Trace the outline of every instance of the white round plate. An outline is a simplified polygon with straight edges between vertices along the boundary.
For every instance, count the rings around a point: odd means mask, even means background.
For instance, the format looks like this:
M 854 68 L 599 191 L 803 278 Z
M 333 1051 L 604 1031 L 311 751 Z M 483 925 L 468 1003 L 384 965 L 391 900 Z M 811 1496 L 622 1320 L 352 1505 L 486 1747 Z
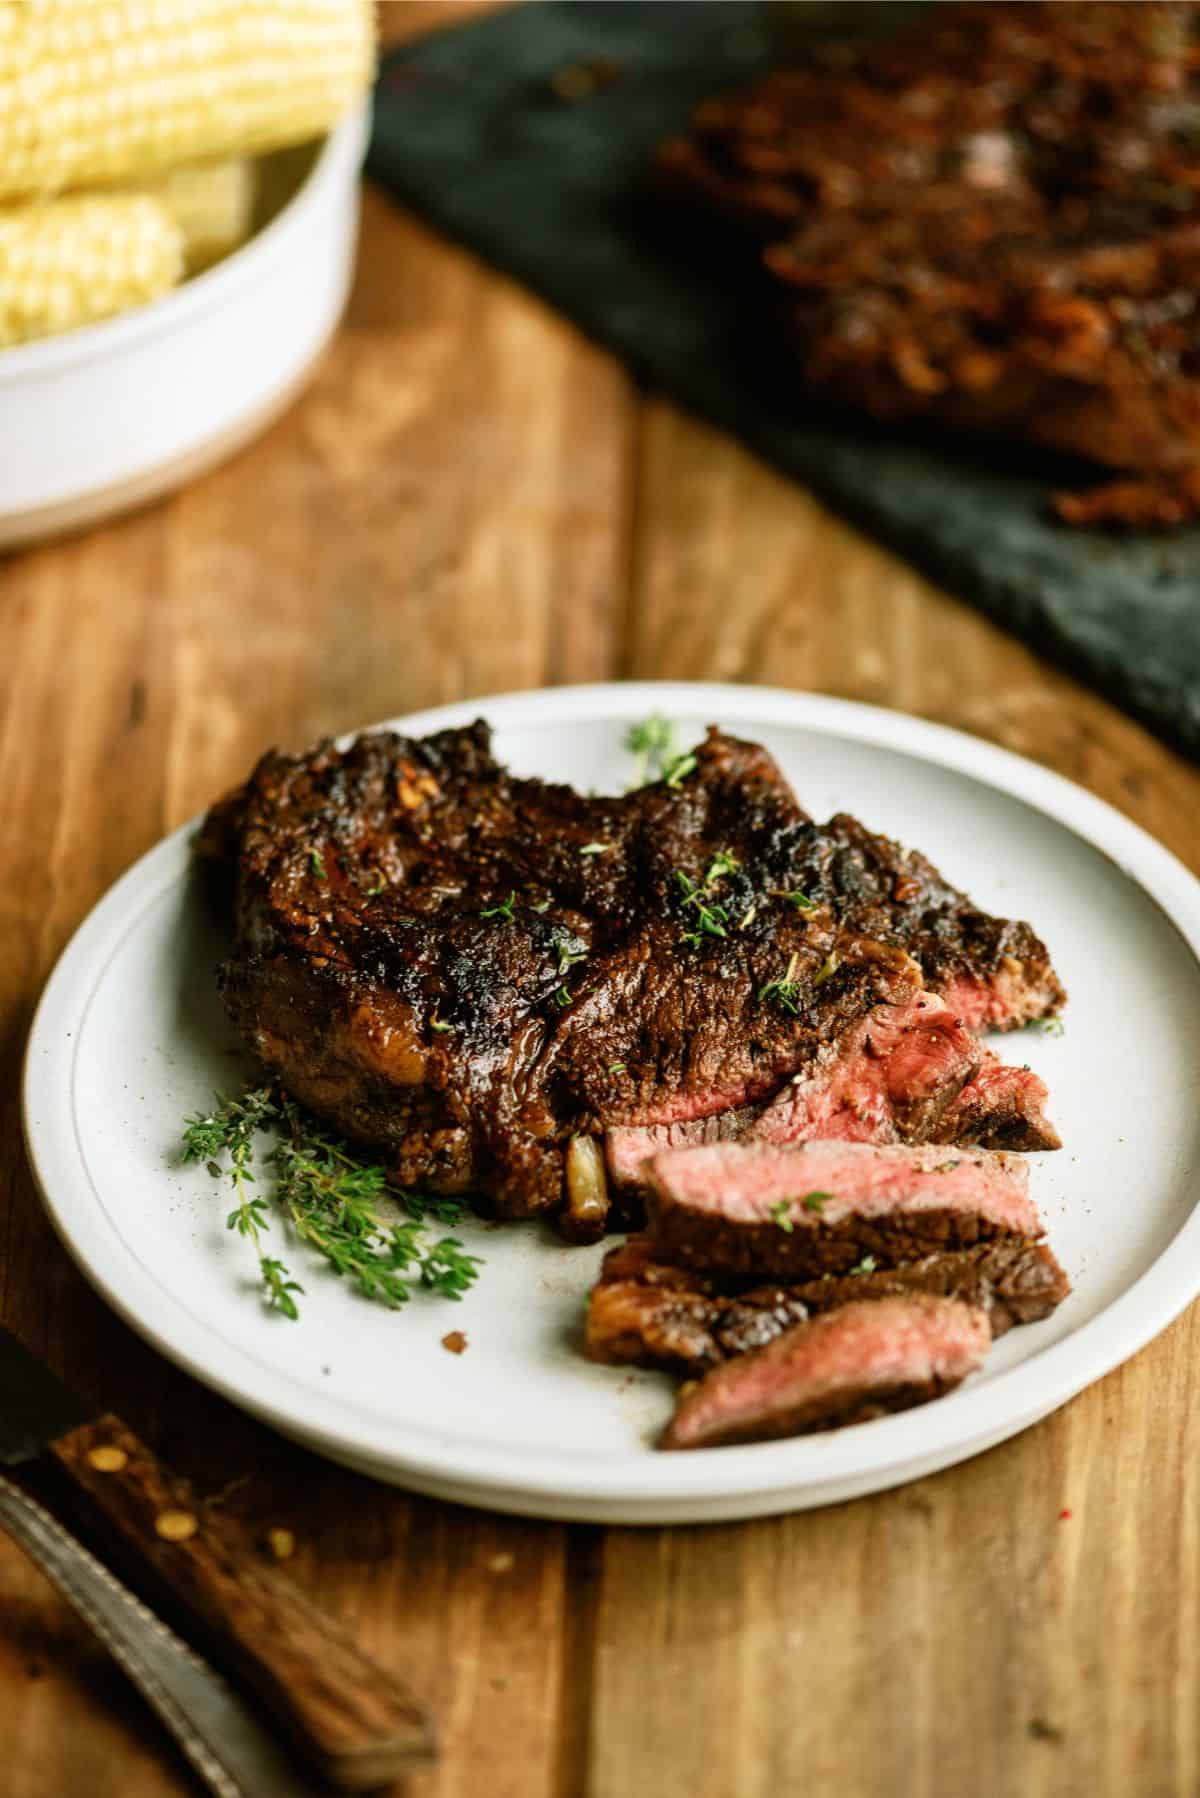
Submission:
M 984 1371 L 940 1403 L 828 1435 L 746 1447 L 661 1455 L 652 1442 L 670 1411 L 672 1384 L 665 1376 L 590 1365 L 579 1352 L 581 1305 L 603 1250 L 568 1248 L 545 1226 L 464 1224 L 459 1232 L 487 1261 L 477 1285 L 459 1305 L 421 1294 L 399 1314 L 373 1307 L 290 1244 L 277 1250 L 306 1288 L 298 1324 L 266 1311 L 255 1295 L 246 1246 L 223 1227 L 229 1190 L 175 1159 L 182 1119 L 241 1077 L 235 1045 L 212 988 L 222 943 L 189 876 L 190 825 L 139 860 L 94 910 L 61 958 L 35 1018 L 26 1066 L 25 1115 L 29 1152 L 53 1221 L 88 1278 L 149 1342 L 232 1400 L 308 1445 L 385 1480 L 455 1500 L 539 1516 L 635 1523 L 746 1517 L 844 1500 L 932 1472 L 991 1446 L 1046 1415 L 1159 1333 L 1200 1290 L 1200 1220 L 1194 1212 L 1200 1163 L 1200 885 L 1161 846 L 1104 804 L 1050 772 L 984 743 L 911 718 L 825 698 L 734 686 L 624 684 L 518 694 L 443 708 L 400 721 L 413 734 L 488 716 L 499 756 L 519 771 L 617 791 L 632 777 L 623 739 L 630 723 L 655 711 L 671 717 L 684 744 L 711 722 L 766 742 L 815 816 L 841 808 L 923 850 L 989 909 L 1029 918 L 1046 939 L 1071 995 L 1063 1037 L 1029 1030 L 1006 1046 L 1047 1078 L 1065 1149 L 1035 1158 L 1034 1191 L 1075 1292 L 1050 1320 L 1012 1332 L 994 1348 Z M 440 1346 L 449 1329 L 466 1331 L 470 1348 L 457 1357 Z

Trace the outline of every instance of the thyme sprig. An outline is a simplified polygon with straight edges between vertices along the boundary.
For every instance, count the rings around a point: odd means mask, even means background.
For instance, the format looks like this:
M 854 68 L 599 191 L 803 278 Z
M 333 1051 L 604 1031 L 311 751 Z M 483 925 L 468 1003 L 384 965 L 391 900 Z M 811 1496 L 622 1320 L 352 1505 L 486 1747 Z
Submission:
M 638 759 L 638 768 L 633 787 L 641 787 L 661 777 L 664 762 L 674 754 L 674 725 L 660 714 L 653 714 L 644 720 L 631 726 L 626 735 L 625 748 Z
M 272 1226 L 271 1208 L 282 1215 L 294 1236 L 324 1257 L 338 1275 L 348 1278 L 365 1297 L 395 1309 L 409 1300 L 413 1274 L 425 1289 L 454 1300 L 474 1282 L 480 1262 L 452 1235 L 427 1244 L 425 1226 L 429 1220 L 451 1225 L 463 1215 L 459 1201 L 411 1192 L 392 1183 L 384 1166 L 372 1162 L 323 1126 L 280 1089 L 270 1085 L 250 1088 L 233 1097 L 218 1097 L 214 1110 L 187 1119 L 182 1140 L 183 1162 L 203 1162 L 212 1178 L 228 1177 L 237 1199 L 225 1222 L 253 1245 L 265 1304 L 293 1320 L 300 1315 L 294 1295 L 305 1291 L 281 1261 L 264 1253 L 263 1238 Z M 257 1138 L 266 1131 L 275 1133 L 275 1145 L 259 1158 L 270 1197 L 254 1193 Z M 379 1211 L 384 1198 L 397 1202 L 408 1214 L 407 1221 L 390 1220 Z
M 773 1001 L 792 1015 L 798 1015 L 799 1007 L 800 988 L 795 975 L 799 960 L 799 953 L 792 953 L 783 976 L 768 982 L 761 988 L 758 996 L 761 1003 Z
M 515 891 L 510 891 L 508 897 L 504 902 L 483 910 L 479 914 L 482 919 L 502 918 L 509 922 L 513 920 L 517 896 Z
M 683 941 L 690 948 L 699 948 L 705 935 L 722 938 L 726 936 L 730 920 L 727 906 L 710 898 L 719 881 L 739 867 L 738 859 L 729 851 L 719 851 L 714 855 L 702 880 L 698 882 L 681 870 L 675 870 L 675 878 L 683 893 L 682 905 L 693 908 L 695 915 L 695 928 L 684 934 Z
M 659 714 L 653 714 L 646 719 L 630 727 L 625 739 L 625 748 L 638 759 L 637 776 L 630 786 L 633 790 L 662 779 L 670 788 L 678 788 L 686 777 L 698 767 L 698 759 L 692 751 L 679 751 L 675 745 L 674 724 Z
M 698 759 L 693 752 L 683 752 L 673 757 L 664 769 L 662 778 L 668 787 L 675 789 L 680 787 L 684 779 L 698 767 Z
M 771 896 L 782 899 L 789 903 L 798 911 L 807 913 L 818 909 L 818 903 L 802 890 L 774 889 Z

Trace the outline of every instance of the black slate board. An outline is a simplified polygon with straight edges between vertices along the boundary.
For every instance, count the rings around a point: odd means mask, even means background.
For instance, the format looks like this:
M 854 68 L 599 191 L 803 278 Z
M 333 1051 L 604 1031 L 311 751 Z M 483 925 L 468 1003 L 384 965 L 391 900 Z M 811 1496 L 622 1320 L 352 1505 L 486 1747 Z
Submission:
M 650 146 L 684 119 L 696 98 L 753 74 L 767 59 L 759 9 L 740 0 L 543 0 L 423 39 L 386 59 L 379 80 L 368 170 L 428 219 L 537 291 L 630 365 L 636 376 L 731 432 L 1012 631 L 1086 679 L 1190 753 L 1200 756 L 1200 530 L 1130 538 L 1065 530 L 1046 515 L 1046 486 L 1065 471 L 1026 452 L 915 440 L 819 412 L 799 393 L 773 388 L 748 364 L 737 299 L 667 252 L 647 228 L 637 186 Z M 586 99 L 564 103 L 548 84 L 562 68 L 599 56 L 621 65 L 621 78 Z

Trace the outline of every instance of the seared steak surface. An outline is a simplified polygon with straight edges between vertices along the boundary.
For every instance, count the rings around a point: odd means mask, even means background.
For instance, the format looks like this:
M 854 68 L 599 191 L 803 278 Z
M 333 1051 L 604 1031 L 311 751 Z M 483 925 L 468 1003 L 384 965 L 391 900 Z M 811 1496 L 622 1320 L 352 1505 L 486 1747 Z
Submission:
M 297 1097 L 349 1135 L 384 1150 L 403 1183 L 488 1195 L 502 1216 L 566 1210 L 581 1234 L 604 1226 L 603 1167 L 571 1143 L 622 1128 L 680 1126 L 747 1107 L 757 1116 L 797 1074 L 831 1065 L 871 1020 L 929 1000 L 925 980 L 954 995 L 971 1022 L 1012 1022 L 1058 1004 L 1061 993 L 1042 946 L 1027 927 L 985 917 L 926 863 L 843 818 L 820 831 L 801 809 L 769 754 L 712 730 L 686 773 L 617 798 L 584 797 L 568 787 L 514 776 L 493 759 L 485 724 L 415 740 L 384 732 L 296 757 L 267 754 L 245 786 L 211 812 L 199 846 L 231 885 L 237 941 L 219 977 L 226 1006 L 252 1047 Z M 984 1057 L 972 1050 L 944 1094 L 941 1109 L 967 1090 Z
M 885 1269 L 866 1256 L 853 1273 L 787 1284 L 745 1282 L 696 1273 L 657 1260 L 651 1238 L 642 1234 L 610 1251 L 589 1302 L 586 1342 L 589 1357 L 600 1362 L 641 1365 L 695 1377 L 728 1358 L 764 1346 L 794 1324 L 846 1304 L 915 1292 L 960 1299 L 986 1312 L 994 1339 L 1016 1325 L 1037 1321 L 1050 1314 L 1069 1292 L 1069 1281 L 1047 1244 L 1024 1237 L 1001 1238 L 966 1249 L 938 1252 Z

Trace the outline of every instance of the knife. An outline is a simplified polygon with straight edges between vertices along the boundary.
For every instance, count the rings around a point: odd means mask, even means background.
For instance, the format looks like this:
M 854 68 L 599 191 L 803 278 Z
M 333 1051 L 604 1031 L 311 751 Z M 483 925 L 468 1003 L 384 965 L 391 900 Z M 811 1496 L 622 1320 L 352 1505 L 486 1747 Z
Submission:
M 415 1697 L 361 1651 L 341 1626 L 321 1612 L 281 1574 L 262 1566 L 250 1535 L 236 1520 L 197 1501 L 189 1485 L 167 1469 L 116 1415 L 100 1414 L 73 1394 L 7 1331 L 0 1327 L 0 1465 L 18 1466 L 44 1456 L 55 1462 L 144 1572 L 148 1570 L 200 1626 L 218 1662 L 252 1689 L 289 1736 L 295 1748 L 329 1783 L 357 1791 L 387 1783 L 432 1761 L 436 1752 L 431 1716 Z
M 329 1798 L 331 1786 L 308 1775 L 257 1718 L 245 1701 L 81 1544 L 24 1491 L 0 1475 L 0 1526 L 25 1550 L 106 1647 L 162 1721 L 215 1798 Z

